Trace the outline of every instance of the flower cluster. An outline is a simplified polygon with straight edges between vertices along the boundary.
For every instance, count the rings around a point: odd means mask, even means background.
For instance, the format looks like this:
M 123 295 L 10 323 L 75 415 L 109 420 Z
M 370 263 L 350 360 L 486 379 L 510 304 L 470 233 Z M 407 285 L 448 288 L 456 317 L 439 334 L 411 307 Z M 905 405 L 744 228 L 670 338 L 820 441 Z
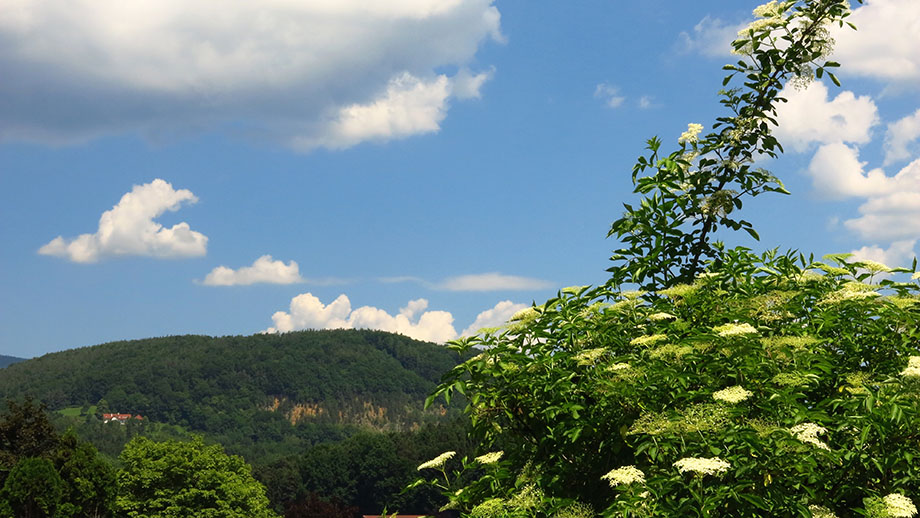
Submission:
M 658 293 L 666 296 L 672 299 L 688 297 L 698 291 L 699 287 L 693 284 L 678 284 L 669 288 L 657 291 Z
M 822 304 L 833 304 L 851 300 L 858 300 L 881 296 L 874 290 L 878 287 L 858 282 L 847 282 L 842 288 L 827 295 L 821 301 Z
M 480 456 L 476 457 L 475 460 L 481 464 L 493 464 L 497 462 L 503 455 L 503 451 L 498 451 L 494 452 L 490 452 Z
M 695 123 L 690 123 L 687 130 L 683 133 L 681 135 L 678 140 L 678 144 L 690 143 L 694 143 L 698 142 L 698 136 L 703 129 L 703 125 Z
M 747 399 L 754 394 L 740 386 L 736 385 L 713 393 L 713 398 L 717 400 L 735 404 Z
M 433 459 L 423 463 L 418 466 L 417 470 L 430 469 L 438 469 L 443 467 L 447 460 L 448 460 L 456 455 L 456 451 L 448 451 L 439 455 Z
M 635 338 L 630 341 L 630 345 L 638 345 L 642 346 L 653 345 L 663 341 L 667 340 L 667 336 L 663 334 L 653 334 L 655 335 L 643 336 Z
M 920 356 L 910 356 L 908 366 L 904 371 L 900 372 L 902 376 L 916 377 L 920 377 Z
M 627 363 L 615 363 L 607 367 L 608 372 L 609 371 L 618 371 L 628 369 L 632 367 Z
M 768 3 L 759 6 L 753 10 L 753 16 L 760 18 L 766 18 L 779 16 L 783 13 L 786 3 L 780 4 L 775 0 L 773 0 Z
M 800 442 L 808 443 L 825 450 L 830 450 L 829 446 L 818 439 L 818 435 L 822 435 L 828 431 L 824 428 L 814 423 L 800 423 L 789 430 Z
M 677 461 L 673 464 L 678 468 L 679 472 L 684 473 L 688 471 L 703 475 L 712 475 L 726 472 L 730 467 L 729 463 L 717 457 L 709 458 L 687 457 Z
M 713 331 L 722 337 L 741 336 L 751 334 L 758 334 L 757 329 L 747 323 L 735 324 L 737 323 L 729 323 L 713 328 Z
M 872 273 L 891 272 L 892 268 L 882 263 L 876 261 L 868 260 L 862 260 L 857 262 L 857 265 L 866 270 Z
M 909 498 L 900 494 L 894 493 L 888 495 L 883 498 L 887 515 L 893 518 L 913 518 L 917 513 L 917 508 Z
M 620 485 L 627 485 L 633 483 L 645 483 L 645 477 L 643 472 L 634 466 L 624 466 L 611 470 L 600 478 L 603 480 L 607 480 L 612 488 Z
M 836 514 L 829 509 L 825 507 L 817 505 L 809 505 L 808 509 L 811 513 L 813 518 L 837 518 Z
M 599 358 L 605 354 L 606 349 L 602 348 L 596 348 L 584 350 L 575 355 L 573 358 L 578 364 L 582 366 L 594 364 Z
M 655 321 L 667 320 L 676 319 L 674 315 L 664 312 L 660 312 L 649 315 L 648 317 L 650 320 Z

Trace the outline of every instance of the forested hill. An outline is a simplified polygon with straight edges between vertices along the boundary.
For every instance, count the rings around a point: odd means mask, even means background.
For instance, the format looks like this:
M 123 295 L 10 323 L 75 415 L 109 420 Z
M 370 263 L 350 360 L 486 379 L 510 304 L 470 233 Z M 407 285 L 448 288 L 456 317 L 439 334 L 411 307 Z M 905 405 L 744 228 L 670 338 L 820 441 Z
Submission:
M 51 410 L 98 405 L 98 411 L 138 414 L 153 422 L 168 423 L 217 436 L 245 436 L 246 442 L 270 439 L 259 434 L 277 434 L 297 424 L 327 425 L 356 425 L 381 429 L 409 429 L 427 420 L 438 419 L 437 411 L 422 412 L 422 403 L 441 375 L 457 362 L 456 353 L 436 345 L 385 332 L 357 330 L 331 330 L 229 337 L 179 336 L 116 342 L 59 352 L 18 363 L 0 371 L 0 398 L 18 398 L 29 394 L 45 402 Z
M 0 368 L 3 368 L 14 363 L 24 361 L 24 359 L 10 356 L 0 355 Z

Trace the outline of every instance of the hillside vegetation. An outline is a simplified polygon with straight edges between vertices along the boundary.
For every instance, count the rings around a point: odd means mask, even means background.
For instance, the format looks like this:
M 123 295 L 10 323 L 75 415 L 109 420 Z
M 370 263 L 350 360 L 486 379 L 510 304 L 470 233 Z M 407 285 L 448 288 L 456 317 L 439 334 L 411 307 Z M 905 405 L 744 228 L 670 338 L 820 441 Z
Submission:
M 444 407 L 422 411 L 422 403 L 442 374 L 456 364 L 456 354 L 436 345 L 385 332 L 354 330 L 334 330 L 224 337 L 178 336 L 116 342 L 54 353 L 20 363 L 0 371 L 0 398 L 20 399 L 28 394 L 46 403 L 51 410 L 97 405 L 97 413 L 114 412 L 143 415 L 147 422 L 173 425 L 212 437 L 243 455 L 257 443 L 262 450 L 272 443 L 316 443 L 329 438 L 344 438 L 343 427 L 394 431 L 415 429 L 427 422 L 440 421 L 446 414 Z
M 10 356 L 0 355 L 0 368 L 4 368 L 14 363 L 24 361 L 24 359 Z
M 334 330 L 240 337 L 177 336 L 116 342 L 48 354 L 0 370 L 0 399 L 22 400 L 30 395 L 46 404 L 60 430 L 71 428 L 82 438 L 93 443 L 114 464 L 128 442 L 139 435 L 158 441 L 194 441 L 199 434 L 207 443 L 220 443 L 227 452 L 242 455 L 254 468 L 256 476 L 265 484 L 274 510 L 290 517 L 309 516 L 316 512 L 330 516 L 380 512 L 385 504 L 407 511 L 428 512 L 443 504 L 430 490 L 399 496 L 399 489 L 412 479 L 416 465 L 444 449 L 469 450 L 465 424 L 457 420 L 458 411 L 439 406 L 423 410 L 423 403 L 443 374 L 464 358 L 440 346 L 380 331 Z M 104 424 L 102 413 L 124 413 L 143 416 L 143 420 L 129 419 L 126 425 Z

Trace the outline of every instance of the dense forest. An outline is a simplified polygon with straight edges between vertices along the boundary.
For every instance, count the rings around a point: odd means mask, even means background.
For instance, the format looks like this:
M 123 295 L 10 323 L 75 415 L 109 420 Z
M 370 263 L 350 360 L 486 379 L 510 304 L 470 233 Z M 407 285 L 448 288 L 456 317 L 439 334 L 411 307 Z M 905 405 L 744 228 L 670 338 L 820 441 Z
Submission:
M 255 477 L 265 485 L 274 510 L 287 516 L 307 516 L 321 508 L 324 515 L 350 516 L 359 513 L 378 513 L 385 504 L 404 511 L 429 512 L 437 509 L 439 496 L 422 490 L 400 496 L 400 489 L 414 477 L 416 465 L 446 449 L 470 451 L 464 422 L 457 418 L 458 410 L 437 405 L 425 411 L 422 404 L 443 373 L 463 359 L 443 347 L 380 331 L 337 330 L 237 337 L 178 336 L 117 342 L 53 353 L 0 370 L 0 398 L 20 401 L 29 396 L 44 403 L 58 431 L 70 430 L 91 443 L 117 468 L 126 443 L 139 436 L 158 441 L 196 441 L 219 444 L 230 454 L 241 455 L 254 469 Z M 106 412 L 136 415 L 124 425 L 102 422 Z
M 24 359 L 10 356 L 0 355 L 0 368 L 3 368 L 14 363 L 24 361 Z

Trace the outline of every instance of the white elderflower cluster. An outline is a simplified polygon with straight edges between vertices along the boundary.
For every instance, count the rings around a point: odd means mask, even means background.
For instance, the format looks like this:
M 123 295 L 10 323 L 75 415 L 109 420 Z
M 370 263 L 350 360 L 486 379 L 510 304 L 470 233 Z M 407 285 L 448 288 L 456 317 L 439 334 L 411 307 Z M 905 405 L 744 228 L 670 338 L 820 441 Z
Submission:
M 911 278 L 912 280 L 916 280 L 920 279 L 920 272 L 916 272 L 912 274 Z
M 480 456 L 476 457 L 475 460 L 481 464 L 493 464 L 497 462 L 503 455 L 503 451 L 498 451 L 494 452 L 490 452 Z
M 773 0 L 765 4 L 760 5 L 753 10 L 753 16 L 760 18 L 767 18 L 782 15 L 784 4 L 778 4 L 777 0 Z
M 808 509 L 811 513 L 813 518 L 837 518 L 837 515 L 827 508 L 822 506 L 816 505 L 809 505 Z
M 887 515 L 893 518 L 913 518 L 917 513 L 917 509 L 911 500 L 912 499 L 900 494 L 895 493 L 887 495 L 883 499 Z
M 430 469 L 438 469 L 444 466 L 447 460 L 448 460 L 456 455 L 456 451 L 448 451 L 439 455 L 433 459 L 425 462 L 418 466 L 417 470 Z
M 920 356 L 910 356 L 908 366 L 904 371 L 900 372 L 902 376 L 915 377 L 920 377 Z
M 687 130 L 681 134 L 678 140 L 678 144 L 690 143 L 694 143 L 698 142 L 698 136 L 703 129 L 703 125 L 695 123 L 690 123 Z
M 596 348 L 584 350 L 575 355 L 573 358 L 580 366 L 593 365 L 599 358 L 605 354 L 606 349 L 602 348 Z
M 653 334 L 655 335 L 642 336 L 635 338 L 630 341 L 630 345 L 634 345 L 647 346 L 654 345 L 660 342 L 667 340 L 667 336 L 663 334 Z
M 818 435 L 822 435 L 828 431 L 824 428 L 814 423 L 801 423 L 790 429 L 790 433 L 802 442 L 811 444 L 822 449 L 830 450 L 829 446 L 818 439 Z
M 682 298 L 686 298 L 694 294 L 698 290 L 698 286 L 693 284 L 678 284 L 669 288 L 657 291 L 659 294 L 664 295 L 672 299 Z
M 682 474 L 689 471 L 703 475 L 712 475 L 724 473 L 731 467 L 729 463 L 717 457 L 709 458 L 688 457 L 677 460 L 674 464 Z
M 627 363 L 615 363 L 610 365 L 609 365 L 606 370 L 611 371 L 617 371 L 629 369 L 632 367 Z
M 850 300 L 858 300 L 876 297 L 881 295 L 875 291 L 876 286 L 866 284 L 854 281 L 845 283 L 843 287 L 825 296 L 819 303 L 826 304 L 832 304 Z
M 738 385 L 735 385 L 713 393 L 713 398 L 717 400 L 735 404 L 747 399 L 754 394 Z
M 531 307 L 520 310 L 513 314 L 509 321 L 515 322 L 520 321 L 528 321 L 536 318 L 540 315 L 535 308 Z
M 676 316 L 665 312 L 659 312 L 649 315 L 648 317 L 650 320 L 655 321 L 669 320 L 676 319 Z
M 858 262 L 858 266 L 872 273 L 891 272 L 892 268 L 882 263 L 876 261 L 868 260 L 862 260 Z
M 735 323 L 729 323 L 713 328 L 713 329 L 719 336 L 724 337 L 740 336 L 752 334 L 759 334 L 756 328 L 747 323 L 743 323 L 739 324 Z
M 603 480 L 607 480 L 612 488 L 621 485 L 627 485 L 633 483 L 645 483 L 645 477 L 643 472 L 634 466 L 625 466 L 611 470 L 600 478 Z

